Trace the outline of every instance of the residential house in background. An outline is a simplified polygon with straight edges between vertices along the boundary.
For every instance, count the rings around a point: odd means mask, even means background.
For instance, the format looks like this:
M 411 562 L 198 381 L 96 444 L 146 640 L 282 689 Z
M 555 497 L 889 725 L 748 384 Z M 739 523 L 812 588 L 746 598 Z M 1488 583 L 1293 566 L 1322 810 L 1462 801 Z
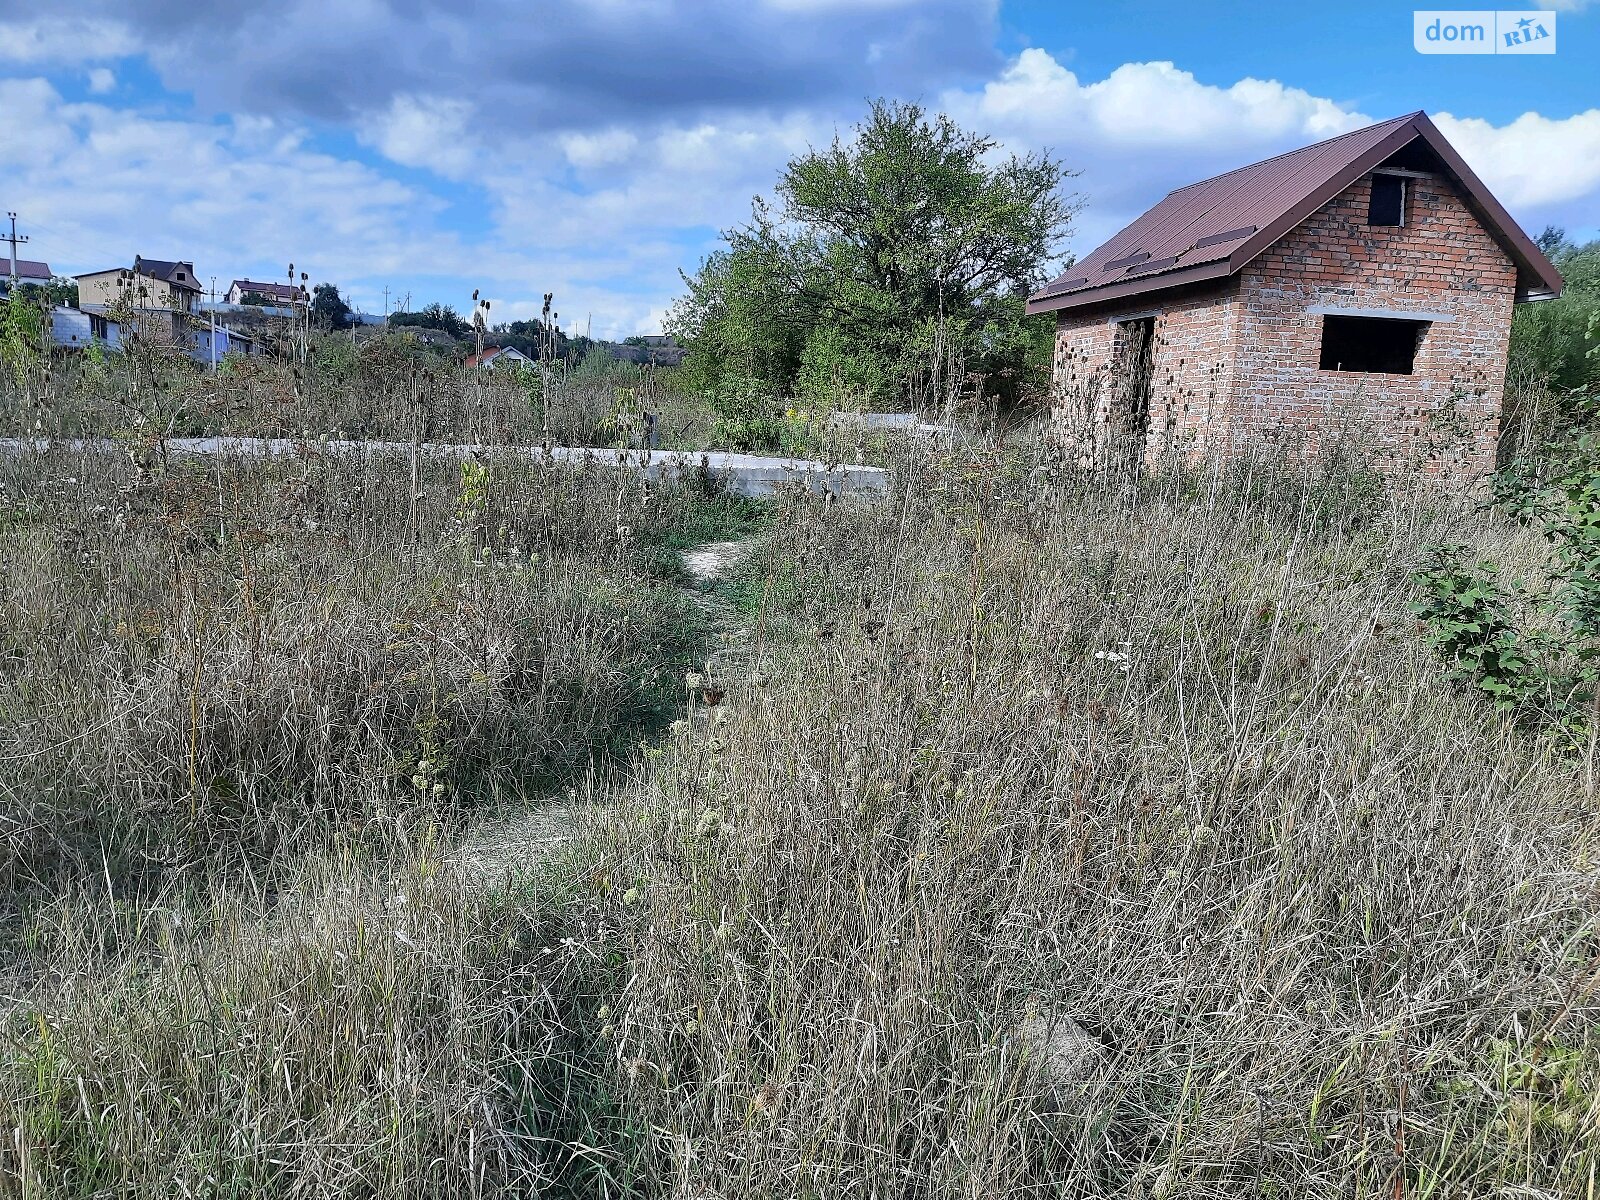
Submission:
M 1055 313 L 1054 412 L 1059 425 L 1087 459 L 1152 463 L 1168 451 L 1227 454 L 1274 443 L 1315 455 L 1350 434 L 1370 441 L 1394 468 L 1472 474 L 1493 471 L 1513 306 L 1559 295 L 1563 280 L 1423 112 L 1418 111 L 1178 189 L 1028 300 L 1028 313 Z
M 132 268 L 117 268 L 77 275 L 80 308 L 90 315 L 109 318 L 125 307 L 125 324 L 130 322 L 141 336 L 160 339 L 187 346 L 191 344 L 192 320 L 201 291 L 192 262 L 147 259 L 136 255 Z
M 192 261 L 158 260 L 136 257 L 132 268 L 116 268 L 77 276 L 82 314 L 87 318 L 90 334 L 113 349 L 121 349 L 129 334 L 168 342 L 202 365 L 215 365 L 230 353 L 256 355 L 265 351 L 261 339 L 215 322 L 215 314 L 199 315 L 201 287 Z
M 191 357 L 203 365 L 217 365 L 229 354 L 255 356 L 265 353 L 265 346 L 261 339 L 226 325 L 213 325 L 197 321 L 190 332 Z
M 173 312 L 192 313 L 195 309 L 201 290 L 192 262 L 147 259 L 136 256 L 132 269 L 117 268 L 78 275 L 80 305 L 86 309 L 92 306 L 104 308 L 125 300 L 136 309 L 161 309 Z
M 231 305 L 241 305 L 247 303 L 247 297 L 260 296 L 268 305 L 290 307 L 309 304 L 310 297 L 303 287 L 285 283 L 271 283 L 241 279 L 234 279 L 226 293 L 225 302 Z
M 89 314 L 66 306 L 55 306 L 51 312 L 51 325 L 52 343 L 56 349 L 84 349 L 94 342 L 95 336 Z
M 121 327 L 117 322 L 102 315 L 92 314 L 66 305 L 57 305 L 51 311 L 50 329 L 53 347 L 58 351 L 82 351 L 95 344 L 112 351 L 121 351 Z
M 503 367 L 515 368 L 522 365 L 532 365 L 535 361 L 513 347 L 486 347 L 480 352 L 469 355 L 465 361 L 466 366 L 481 369 L 499 369 Z
M 17 284 L 48 284 L 53 276 L 48 264 L 39 261 L 16 259 L 15 263 Z M 9 293 L 12 261 L 8 258 L 0 258 L 0 297 Z

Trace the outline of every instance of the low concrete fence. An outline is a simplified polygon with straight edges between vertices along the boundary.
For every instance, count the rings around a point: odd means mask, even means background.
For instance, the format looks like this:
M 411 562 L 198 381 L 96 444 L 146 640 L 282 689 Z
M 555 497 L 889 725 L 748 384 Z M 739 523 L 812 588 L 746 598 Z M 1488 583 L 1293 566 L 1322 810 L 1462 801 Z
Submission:
M 235 437 L 166 439 L 163 445 L 168 454 L 201 456 L 290 457 L 318 454 L 383 456 L 408 456 L 414 451 L 432 457 L 459 459 L 508 455 L 566 464 L 592 463 L 640 470 L 649 480 L 665 482 L 697 479 L 703 472 L 735 494 L 754 497 L 769 496 L 783 488 L 799 486 L 814 493 L 840 496 L 885 494 L 890 486 L 888 470 L 862 465 L 831 465 L 816 461 L 714 451 L 700 452 L 648 451 L 577 447 L 519 447 L 367 441 L 312 441 Z M 121 444 L 105 439 L 0 439 L 0 450 L 15 453 L 59 448 L 74 452 L 120 450 Z

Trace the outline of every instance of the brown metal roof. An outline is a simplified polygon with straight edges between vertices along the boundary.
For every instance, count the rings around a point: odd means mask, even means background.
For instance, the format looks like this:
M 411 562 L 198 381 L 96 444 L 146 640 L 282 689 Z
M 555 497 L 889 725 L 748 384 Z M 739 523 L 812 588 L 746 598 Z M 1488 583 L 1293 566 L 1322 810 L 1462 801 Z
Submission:
M 16 259 L 17 277 L 21 280 L 48 280 L 53 277 L 48 265 L 43 261 Z M 8 257 L 0 257 L 0 278 L 8 278 L 10 270 L 10 261 Z
M 1551 263 L 1505 211 L 1427 117 L 1419 111 L 1358 130 L 1178 189 L 1029 299 L 1028 313 L 1041 313 L 1093 304 L 1231 276 L 1361 177 L 1420 139 L 1438 158 L 1484 226 L 1502 246 L 1518 267 L 1518 298 L 1561 292 L 1561 278 Z

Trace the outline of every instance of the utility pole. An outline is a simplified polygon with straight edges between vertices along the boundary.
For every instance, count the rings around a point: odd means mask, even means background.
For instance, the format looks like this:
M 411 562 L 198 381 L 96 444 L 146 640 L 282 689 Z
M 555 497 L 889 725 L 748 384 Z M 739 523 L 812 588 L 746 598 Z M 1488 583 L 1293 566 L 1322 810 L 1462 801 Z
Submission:
M 389 297 L 390 289 L 388 285 L 385 285 L 383 289 L 385 317 L 387 317 L 389 313 Z
M 210 351 L 211 369 L 214 374 L 218 366 L 217 353 L 216 292 L 216 279 L 214 275 L 211 279 L 211 302 L 209 306 L 210 326 Z
M 15 287 L 18 277 L 18 264 L 17 249 L 18 245 L 27 243 L 30 239 L 26 236 L 18 237 L 16 230 L 17 214 L 13 212 L 7 212 L 10 220 L 10 236 L 6 239 L 10 244 L 10 270 L 9 275 L 11 286 Z

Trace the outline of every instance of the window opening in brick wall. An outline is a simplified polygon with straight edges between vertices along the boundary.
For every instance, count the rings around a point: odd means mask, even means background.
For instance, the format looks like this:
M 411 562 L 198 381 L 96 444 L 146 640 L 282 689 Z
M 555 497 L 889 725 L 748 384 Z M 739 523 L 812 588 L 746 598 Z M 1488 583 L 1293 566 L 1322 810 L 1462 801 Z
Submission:
M 1402 176 L 1375 174 L 1372 179 L 1368 224 L 1377 227 L 1396 227 L 1404 225 L 1406 190 L 1406 179 Z
M 1402 374 L 1413 374 L 1416 351 L 1430 322 L 1395 319 L 1327 315 L 1323 317 L 1320 370 Z

